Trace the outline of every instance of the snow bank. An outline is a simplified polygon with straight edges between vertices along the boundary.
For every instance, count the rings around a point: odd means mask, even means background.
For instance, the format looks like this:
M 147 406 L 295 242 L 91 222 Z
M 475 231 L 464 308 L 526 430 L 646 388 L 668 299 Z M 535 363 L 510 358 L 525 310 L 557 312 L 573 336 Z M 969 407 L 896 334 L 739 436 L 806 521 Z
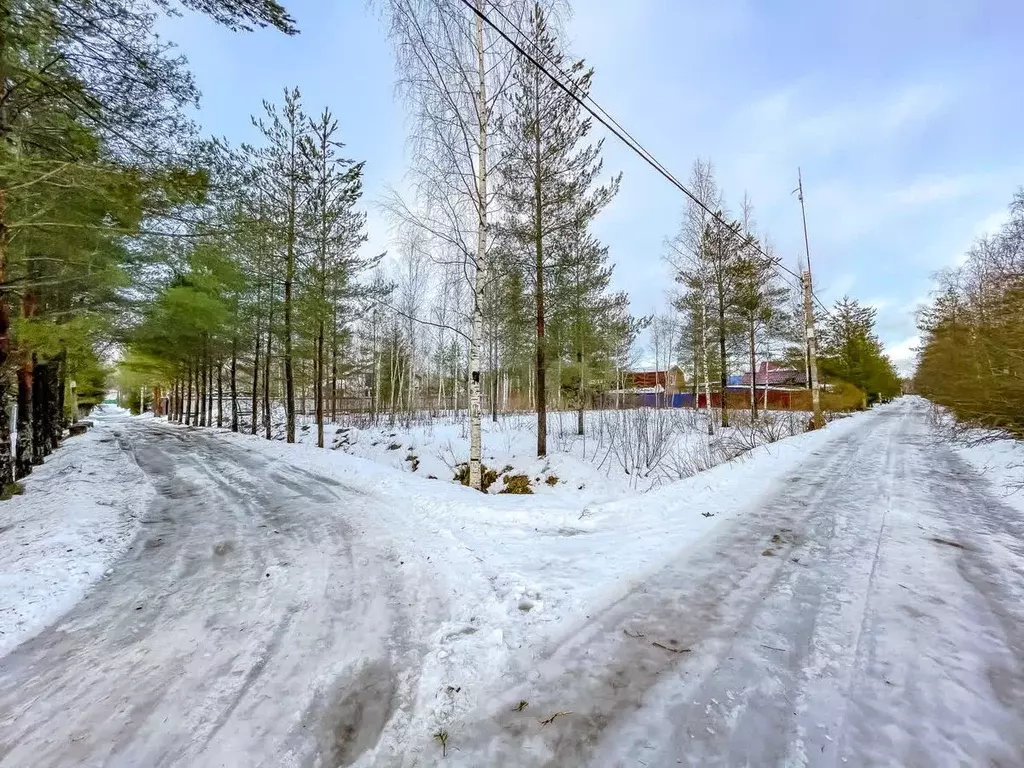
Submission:
M 1009 438 L 993 438 L 991 441 L 972 445 L 956 445 L 956 452 L 975 468 L 990 484 L 995 495 L 1024 515 L 1024 442 Z
M 959 456 L 974 468 L 989 484 L 994 495 L 1024 515 L 1024 442 L 999 431 L 967 428 L 958 425 L 955 416 L 946 409 L 932 404 L 923 397 L 906 398 L 929 417 L 937 439 L 947 442 Z
M 69 440 L 23 482 L 25 494 L 0 503 L 0 657 L 38 632 L 74 606 L 131 541 L 137 529 L 137 519 L 152 497 L 153 490 L 130 454 L 119 446 L 116 425 L 122 415 L 96 410 L 95 429 Z
M 495 420 L 483 419 L 483 464 L 498 475 L 487 491 L 495 495 L 505 492 L 507 479 L 525 474 L 533 495 L 555 498 L 570 504 L 596 502 L 655 489 L 718 464 L 751 447 L 803 432 L 811 416 L 802 412 L 763 411 L 757 426 L 751 428 L 747 411 L 734 411 L 731 415 L 735 423 L 749 422 L 747 426 L 717 427 L 712 438 L 707 435 L 706 412 L 687 409 L 630 409 L 585 412 L 585 435 L 577 435 L 577 412 L 555 411 L 548 413 L 547 457 L 536 457 L 536 416 L 531 413 L 502 414 Z M 470 453 L 467 426 L 464 415 L 406 417 L 401 413 L 394 423 L 366 424 L 363 416 L 342 417 L 338 423 L 325 423 L 324 446 L 413 474 L 450 483 Z M 310 417 L 298 415 L 295 441 L 303 445 L 316 445 L 317 427 Z M 285 440 L 284 409 L 274 407 L 271 434 L 275 440 Z

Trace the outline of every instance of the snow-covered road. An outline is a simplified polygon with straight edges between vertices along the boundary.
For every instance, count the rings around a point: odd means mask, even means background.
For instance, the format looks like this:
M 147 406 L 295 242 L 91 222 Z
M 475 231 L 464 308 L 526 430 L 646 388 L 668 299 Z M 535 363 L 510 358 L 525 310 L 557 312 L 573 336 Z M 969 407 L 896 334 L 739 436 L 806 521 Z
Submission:
M 297 764 L 347 765 L 375 743 L 386 721 L 415 686 L 420 653 L 409 639 L 421 618 L 407 614 L 407 606 L 432 603 L 431 583 L 397 583 L 387 544 L 361 534 L 350 521 L 374 514 L 374 502 L 354 489 L 226 443 L 215 436 L 126 418 L 113 426 L 114 433 L 155 483 L 158 496 L 142 517 L 141 534 L 105 580 L 63 619 L 0 660 L 0 763 L 4 766 L 110 765 L 125 766 L 187 765 L 270 766 Z M 408 666 L 402 666 L 402 652 L 411 652 Z
M 649 766 L 886 765 L 899 766 L 1024 765 L 1024 519 L 989 493 L 978 476 L 930 432 L 921 403 L 909 399 L 871 415 L 852 434 L 815 453 L 773 493 L 722 526 L 673 563 L 521 668 L 521 684 L 503 693 L 460 733 L 450 763 L 468 766 Z
M 537 501 L 490 496 L 486 504 L 515 515 L 504 525 L 493 510 L 472 518 L 479 496 L 442 482 L 423 480 L 344 456 L 124 418 L 106 425 L 156 485 L 156 497 L 141 516 L 141 534 L 104 580 L 68 614 L 0 660 L 0 766 L 141 766 L 442 765 L 435 729 L 447 730 L 447 766 L 1024 765 L 1024 517 L 996 497 L 956 453 L 933 437 L 921 402 L 909 399 L 758 455 L 737 471 L 752 497 L 707 519 L 700 506 L 731 494 L 699 495 L 700 478 L 640 499 L 679 505 L 687 514 L 621 517 L 596 509 L 591 527 L 534 530 L 520 521 Z M 608 543 L 646 535 L 627 551 L 657 550 L 695 519 L 705 525 L 666 567 L 638 569 L 630 588 L 611 587 Z M 557 558 L 572 560 L 547 587 L 550 604 L 585 605 L 585 611 L 548 619 L 539 605 L 502 612 L 501 572 L 555 569 Z M 591 597 L 581 603 L 559 596 L 554 585 L 572 581 Z M 770 472 L 792 446 L 805 446 L 809 455 Z

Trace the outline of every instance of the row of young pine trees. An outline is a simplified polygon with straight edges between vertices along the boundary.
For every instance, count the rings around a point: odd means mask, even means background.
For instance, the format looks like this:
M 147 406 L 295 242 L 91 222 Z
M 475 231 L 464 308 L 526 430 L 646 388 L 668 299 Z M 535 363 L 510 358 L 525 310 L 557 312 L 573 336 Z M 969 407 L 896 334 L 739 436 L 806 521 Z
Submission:
M 413 174 L 421 194 L 389 197 L 384 204 L 402 238 L 396 275 L 381 269 L 381 255 L 366 254 L 365 214 L 359 210 L 363 165 L 343 158 L 337 123 L 328 110 L 313 120 L 304 114 L 298 90 L 289 90 L 280 106 L 266 104 L 257 124 L 261 144 L 233 148 L 219 142 L 209 146 L 212 183 L 187 247 L 158 243 L 173 271 L 158 272 L 131 340 L 125 391 L 142 382 L 161 384 L 156 407 L 165 399 L 172 419 L 203 425 L 214 423 L 271 437 L 277 420 L 274 403 L 283 405 L 284 439 L 295 441 L 297 415 L 313 411 L 319 445 L 342 392 L 361 391 L 373 412 L 414 405 L 413 384 L 423 394 L 432 384 L 440 406 L 446 391 L 473 415 L 473 391 L 487 390 L 492 411 L 517 387 L 528 390 L 539 417 L 538 453 L 546 452 L 546 405 L 569 389 L 582 415 L 588 383 L 607 374 L 626 353 L 642 322 L 630 317 L 625 294 L 611 292 L 609 254 L 590 232 L 591 223 L 618 191 L 619 176 L 602 179 L 601 142 L 590 142 L 591 124 L 576 101 L 509 49 L 490 46 L 486 54 L 502 74 L 505 90 L 489 104 L 487 167 L 491 182 L 485 197 L 462 187 L 466 174 L 448 154 L 458 145 L 458 115 L 423 128 L 421 135 L 434 131 L 430 158 L 418 155 Z M 593 73 L 580 62 L 568 63 L 542 7 L 522 5 L 536 48 L 570 75 L 580 96 L 588 92 Z M 431 17 L 427 2 L 414 9 L 425 23 L 461 23 L 472 30 L 472 14 Z M 448 78 L 442 83 L 450 103 L 465 106 L 473 94 Z M 490 218 L 478 258 L 477 226 L 481 199 Z M 444 307 L 421 300 L 428 283 Z M 421 91 L 406 93 L 417 115 Z M 563 371 L 573 371 L 574 381 L 563 386 Z M 557 370 L 555 387 L 547 380 Z

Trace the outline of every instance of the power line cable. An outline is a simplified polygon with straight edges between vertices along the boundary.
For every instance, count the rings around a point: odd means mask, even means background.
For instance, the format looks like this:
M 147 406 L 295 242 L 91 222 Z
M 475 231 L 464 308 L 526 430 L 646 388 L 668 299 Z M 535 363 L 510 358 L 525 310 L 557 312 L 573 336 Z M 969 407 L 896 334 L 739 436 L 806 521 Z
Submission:
M 464 5 L 490 27 L 519 53 L 622 142 L 722 226 L 732 228 L 726 221 L 691 192 L 626 129 L 591 96 L 585 96 L 595 107 L 590 106 L 577 93 L 579 85 L 544 52 L 530 40 L 528 36 L 496 6 L 494 10 L 501 18 L 536 50 L 543 54 L 550 65 L 572 84 L 573 89 L 566 85 L 469 0 L 460 0 Z M 752 240 L 748 242 L 772 265 L 801 281 L 801 276 L 784 265 L 780 259 L 771 256 Z M 812 296 L 830 317 L 831 312 L 812 291 Z

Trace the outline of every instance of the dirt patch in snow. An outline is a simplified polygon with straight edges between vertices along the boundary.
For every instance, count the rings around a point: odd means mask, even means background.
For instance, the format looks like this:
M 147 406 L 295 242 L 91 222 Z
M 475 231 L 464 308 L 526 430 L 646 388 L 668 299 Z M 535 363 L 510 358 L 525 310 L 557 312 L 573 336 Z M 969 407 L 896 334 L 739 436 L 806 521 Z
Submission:
M 328 693 L 322 702 L 323 710 L 319 717 L 319 755 L 324 766 L 347 766 L 353 764 L 362 754 L 376 746 L 382 732 L 392 714 L 397 685 L 389 666 L 383 660 L 364 666 L 354 677 L 342 680 Z

